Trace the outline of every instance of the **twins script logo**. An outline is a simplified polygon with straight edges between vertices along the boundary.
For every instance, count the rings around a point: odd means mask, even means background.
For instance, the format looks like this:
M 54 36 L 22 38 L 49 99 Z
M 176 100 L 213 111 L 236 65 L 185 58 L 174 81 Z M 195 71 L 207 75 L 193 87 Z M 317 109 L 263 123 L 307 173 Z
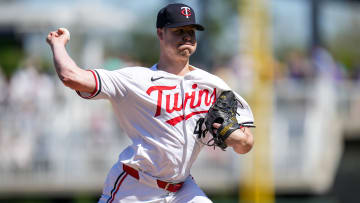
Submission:
M 190 15 L 191 17 L 191 11 L 189 7 L 181 7 L 181 14 L 185 16 L 187 17 L 185 18 L 189 18 Z
M 163 100 L 165 98 L 166 112 L 170 114 L 174 112 L 178 112 L 186 109 L 187 105 L 190 105 L 189 108 L 194 109 L 203 105 L 210 107 L 214 103 L 216 99 L 216 88 L 214 88 L 210 96 L 210 91 L 206 89 L 200 90 L 196 90 L 198 84 L 193 84 L 191 88 L 195 90 L 191 92 L 186 92 L 182 104 L 178 104 L 179 92 L 174 93 L 170 90 L 176 89 L 176 86 L 151 86 L 146 92 L 149 96 L 153 92 L 157 92 L 157 107 L 156 112 L 154 116 L 156 117 L 162 114 L 162 110 Z M 165 121 L 169 124 L 173 126 L 184 120 L 186 120 L 193 116 L 198 114 L 207 113 L 209 110 L 203 110 L 199 111 L 193 111 L 186 115 L 184 114 Z M 170 93 L 166 94 L 168 90 Z M 171 104 L 170 102 L 174 102 Z

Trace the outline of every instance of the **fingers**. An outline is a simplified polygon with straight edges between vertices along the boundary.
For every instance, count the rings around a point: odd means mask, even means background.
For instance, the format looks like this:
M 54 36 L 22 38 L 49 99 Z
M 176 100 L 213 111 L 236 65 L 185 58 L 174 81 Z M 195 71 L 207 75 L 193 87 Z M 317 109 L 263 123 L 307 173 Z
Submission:
M 57 34 L 61 35 L 64 34 L 65 31 L 64 28 L 58 28 L 57 33 Z
M 70 35 L 69 31 L 65 28 L 60 28 L 55 31 L 50 32 L 47 36 L 46 40 L 50 45 L 54 45 L 55 43 L 59 43 L 65 45 L 70 39 Z
M 217 133 L 217 129 L 222 125 L 218 123 L 213 123 L 213 126 L 214 130 L 213 128 L 214 133 Z
M 57 32 L 59 35 L 63 35 L 67 40 L 70 40 L 70 32 L 65 28 L 59 28 Z
M 222 125 L 218 123 L 213 123 L 213 127 L 217 129 Z
M 47 43 L 49 43 L 50 44 L 52 40 L 55 36 L 56 32 L 54 31 L 52 32 L 51 32 L 48 34 L 46 39 Z

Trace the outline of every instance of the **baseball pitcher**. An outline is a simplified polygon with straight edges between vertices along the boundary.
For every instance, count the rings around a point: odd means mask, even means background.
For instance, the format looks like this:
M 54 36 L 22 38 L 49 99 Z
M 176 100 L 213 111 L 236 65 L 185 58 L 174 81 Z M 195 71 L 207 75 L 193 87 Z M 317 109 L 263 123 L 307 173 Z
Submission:
M 254 126 L 254 120 L 251 109 L 245 100 L 236 93 L 232 92 L 226 83 L 218 77 L 189 64 L 189 58 L 195 51 L 197 46 L 196 31 L 203 31 L 205 27 L 196 23 L 194 10 L 189 6 L 182 4 L 169 4 L 160 10 L 157 15 L 156 30 L 160 46 L 160 56 L 158 62 L 150 68 L 144 67 L 127 67 L 112 71 L 102 69 L 86 70 L 79 68 L 67 53 L 65 46 L 70 39 L 70 32 L 62 27 L 48 34 L 47 41 L 51 48 L 57 74 L 64 85 L 76 91 L 79 96 L 86 99 L 109 99 L 121 126 L 133 143 L 121 152 L 118 160 L 110 170 L 106 179 L 99 203 L 125 202 L 212 202 L 198 186 L 190 174 L 192 166 L 202 148 L 207 145 L 220 147 L 221 149 L 232 148 L 236 153 L 243 154 L 249 152 L 253 145 L 253 137 L 249 128 Z

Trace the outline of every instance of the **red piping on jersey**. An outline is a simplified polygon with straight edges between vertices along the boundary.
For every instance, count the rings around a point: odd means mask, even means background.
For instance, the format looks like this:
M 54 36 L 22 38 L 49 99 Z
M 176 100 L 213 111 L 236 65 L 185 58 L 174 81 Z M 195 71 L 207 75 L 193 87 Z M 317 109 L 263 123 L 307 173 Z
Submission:
M 116 194 L 118 191 L 122 183 L 126 177 L 127 177 L 128 173 L 126 173 L 119 183 L 117 187 L 115 192 L 113 194 L 111 199 L 109 203 L 112 203 L 116 195 Z
M 89 71 L 93 74 L 95 81 L 95 90 L 88 96 L 82 96 L 80 92 L 81 91 L 76 90 L 76 93 L 81 97 L 86 99 L 90 99 L 94 97 L 98 94 L 99 90 L 99 88 L 102 86 L 98 84 L 101 84 L 98 79 L 99 75 L 98 77 L 97 74 L 92 70 L 86 70 Z
M 91 98 L 98 90 L 98 80 L 95 73 L 93 73 L 95 72 L 91 70 L 87 70 L 90 71 L 92 73 L 95 79 L 95 82 L 96 84 L 94 92 L 93 91 L 89 97 Z

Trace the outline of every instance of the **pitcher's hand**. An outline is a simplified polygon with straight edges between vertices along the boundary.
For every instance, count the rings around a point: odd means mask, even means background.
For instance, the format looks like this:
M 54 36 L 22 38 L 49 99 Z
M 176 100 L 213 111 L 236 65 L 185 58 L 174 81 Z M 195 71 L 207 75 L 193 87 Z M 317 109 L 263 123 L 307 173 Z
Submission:
M 56 31 L 53 31 L 49 33 L 46 40 L 49 45 L 52 46 L 57 45 L 61 45 L 65 46 L 70 39 L 70 35 L 69 31 L 65 28 L 60 28 Z

